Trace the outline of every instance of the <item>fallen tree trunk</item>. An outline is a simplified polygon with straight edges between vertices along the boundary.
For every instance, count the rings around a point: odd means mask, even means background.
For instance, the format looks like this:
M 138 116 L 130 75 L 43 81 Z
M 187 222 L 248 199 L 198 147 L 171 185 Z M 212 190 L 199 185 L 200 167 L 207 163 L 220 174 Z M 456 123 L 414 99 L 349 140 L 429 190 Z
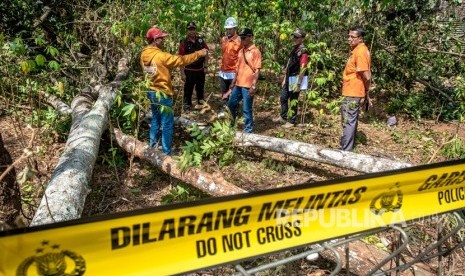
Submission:
M 211 195 L 218 196 L 232 195 L 234 194 L 245 193 L 246 191 L 228 182 L 221 176 L 216 177 L 208 173 L 202 172 L 198 169 L 194 168 L 189 169 L 187 172 L 182 172 L 176 167 L 177 162 L 170 157 L 163 154 L 158 150 L 154 148 L 152 148 L 146 143 L 139 141 L 128 135 L 125 135 L 120 129 L 113 129 L 113 132 L 118 145 L 126 151 L 132 153 L 137 157 L 152 164 L 171 176 L 181 180 Z
M 325 148 L 317 145 L 260 135 L 256 134 L 237 132 L 235 136 L 235 141 L 241 146 L 249 146 L 256 147 L 293 156 L 328 164 L 360 172 L 369 173 L 385 171 L 409 167 L 411 164 L 389 159 L 334 149 Z
M 145 143 L 136 140 L 132 137 L 124 134 L 120 129 L 113 129 L 113 132 L 115 139 L 121 148 L 127 152 L 133 154 L 137 157 L 154 165 L 166 173 L 187 183 L 209 194 L 216 196 L 222 196 L 248 192 L 228 182 L 221 176 L 215 176 L 201 171 L 195 168 L 190 169 L 188 172 L 182 173 L 176 166 L 176 162 L 170 157 L 164 155 L 157 149 L 148 147 Z M 57 98 L 44 93 L 44 95 L 47 99 L 51 99 L 50 105 L 59 107 L 65 114 L 72 110 L 71 108 Z
M 87 194 L 90 192 L 88 185 L 91 179 L 93 167 L 98 154 L 99 145 L 102 133 L 107 128 L 109 111 L 117 95 L 115 91 L 121 84 L 121 80 L 127 76 L 129 70 L 126 65 L 127 59 L 121 59 L 118 68 L 118 74 L 111 86 L 104 86 L 98 88 L 99 97 L 89 112 L 85 112 L 88 105 L 73 109 L 73 128 L 70 133 L 64 151 L 46 188 L 44 195 L 31 223 L 31 226 L 76 219 L 81 216 Z
M 412 166 L 411 164 L 399 161 L 378 157 L 333 149 L 325 148 L 317 145 L 277 138 L 251 133 L 237 132 L 234 139 L 238 146 L 251 147 L 255 147 L 292 156 L 336 166 L 360 172 L 371 173 L 404 168 Z M 196 123 L 185 118 L 179 117 L 175 121 L 186 126 L 191 126 Z M 204 131 L 209 131 L 206 127 Z

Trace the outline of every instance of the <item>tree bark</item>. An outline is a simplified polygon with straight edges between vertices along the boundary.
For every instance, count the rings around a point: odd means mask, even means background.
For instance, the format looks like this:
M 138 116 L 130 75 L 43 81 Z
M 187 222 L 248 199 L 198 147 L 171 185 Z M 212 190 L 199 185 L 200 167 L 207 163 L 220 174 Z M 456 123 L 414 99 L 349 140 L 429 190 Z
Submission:
M 190 184 L 195 187 L 204 192 L 214 196 L 221 196 L 245 193 L 246 191 L 228 182 L 221 176 L 216 176 L 203 172 L 196 168 L 192 168 L 185 172 L 181 172 L 177 167 L 177 162 L 169 156 L 164 155 L 157 149 L 149 147 L 147 144 L 137 140 L 130 136 L 123 134 L 121 130 L 117 129 L 113 129 L 113 132 L 118 145 L 126 151 L 141 159 L 150 163 L 171 176 Z
M 72 113 L 73 119 L 73 128 L 70 133 L 64 151 L 46 188 L 44 195 L 31 223 L 31 226 L 76 219 L 81 216 L 87 194 L 91 191 L 88 185 L 91 179 L 93 167 L 98 154 L 101 135 L 108 125 L 109 115 L 109 111 L 116 97 L 116 90 L 121 84 L 121 79 L 128 75 L 127 60 L 123 58 L 120 62 L 119 71 L 115 81 L 108 86 L 103 86 L 98 88 L 99 97 L 91 109 L 86 112 L 86 108 L 91 108 L 88 104 L 83 108 L 79 105 L 75 106 Z
M 317 145 L 277 138 L 261 135 L 249 133 L 237 132 L 235 136 L 235 141 L 238 146 L 242 146 L 255 147 L 267 150 L 318 162 L 324 163 L 360 172 L 371 173 L 404 168 L 412 166 L 411 164 L 399 161 L 378 157 L 333 149 L 325 148 Z M 190 126 L 196 123 L 185 118 L 176 118 L 176 122 L 186 126 Z M 208 131 L 207 127 L 204 131 Z
M 63 103 L 60 99 L 55 96 L 51 94 L 49 94 L 43 91 L 38 92 L 43 96 L 45 100 L 47 104 L 48 104 L 54 108 L 62 114 L 67 114 L 65 115 L 72 114 L 72 110 L 67 104 Z
M 394 160 L 334 149 L 325 148 L 317 145 L 266 136 L 256 134 L 237 132 L 234 140 L 241 146 L 250 146 L 260 148 L 293 156 L 328 164 L 360 172 L 369 173 L 385 171 L 409 167 L 411 164 Z

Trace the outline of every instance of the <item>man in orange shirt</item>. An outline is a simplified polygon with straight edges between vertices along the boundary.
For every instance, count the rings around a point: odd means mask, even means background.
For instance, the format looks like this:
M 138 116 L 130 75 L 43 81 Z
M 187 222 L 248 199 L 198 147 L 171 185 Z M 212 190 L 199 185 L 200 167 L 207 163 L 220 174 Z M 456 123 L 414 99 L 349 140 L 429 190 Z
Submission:
M 239 53 L 242 48 L 241 42 L 239 37 L 236 33 L 237 23 L 236 19 L 232 17 L 228 17 L 225 22 L 224 27 L 226 31 L 226 36 L 222 37 L 220 42 L 222 51 L 221 70 L 219 73 L 219 78 L 220 90 L 223 96 L 227 92 L 231 83 L 235 76 L 239 54 Z
M 343 73 L 343 83 L 342 94 L 344 98 L 341 107 L 341 121 L 343 128 L 343 132 L 340 145 L 340 150 L 352 151 L 355 143 L 355 139 L 358 123 L 358 115 L 360 107 L 360 103 L 363 98 L 370 103 L 370 99 L 368 94 L 371 81 L 371 60 L 370 53 L 367 47 L 364 43 L 363 37 L 365 33 L 363 27 L 356 27 L 349 30 L 348 39 L 349 44 L 352 50 Z
M 245 118 L 244 132 L 252 133 L 253 129 L 253 101 L 262 61 L 261 53 L 257 47 L 253 43 L 253 30 L 245 28 L 238 33 L 241 39 L 242 49 L 239 53 L 237 68 L 235 77 L 232 82 L 227 93 L 223 94 L 223 99 L 227 99 L 231 95 L 228 102 L 228 107 L 233 117 L 233 123 L 235 122 L 237 115 L 237 109 L 240 101 L 243 100 L 243 114 Z
M 156 28 L 150 28 L 147 32 L 146 37 L 149 45 L 142 50 L 140 61 L 143 71 L 146 75 L 149 81 L 147 96 L 150 101 L 151 105 L 152 116 L 150 132 L 150 147 L 154 147 L 158 142 L 161 133 L 162 150 L 164 154 L 171 155 L 174 120 L 173 111 L 172 112 L 173 103 L 172 99 L 174 94 L 171 81 L 171 75 L 170 70 L 175 67 L 186 66 L 207 55 L 207 50 L 203 49 L 184 56 L 172 55 L 162 50 L 164 46 L 164 38 L 169 35 Z

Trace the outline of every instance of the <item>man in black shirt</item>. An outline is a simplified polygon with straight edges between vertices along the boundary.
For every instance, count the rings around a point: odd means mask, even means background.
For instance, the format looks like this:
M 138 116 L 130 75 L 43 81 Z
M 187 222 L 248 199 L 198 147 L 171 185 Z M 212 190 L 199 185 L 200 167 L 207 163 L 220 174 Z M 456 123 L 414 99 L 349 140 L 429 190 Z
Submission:
M 293 127 L 296 123 L 299 92 L 302 90 L 307 90 L 308 84 L 308 73 L 307 69 L 308 59 L 308 51 L 303 43 L 306 35 L 306 32 L 300 29 L 296 29 L 292 34 L 293 38 L 294 46 L 290 54 L 286 67 L 286 73 L 282 82 L 282 94 L 280 98 L 281 106 L 281 113 L 279 117 L 273 120 L 275 122 L 285 123 L 283 127 L 288 128 Z M 289 114 L 289 103 L 291 106 L 291 111 Z
M 197 105 L 193 108 L 197 109 L 201 109 L 204 98 L 204 94 L 205 76 L 208 71 L 208 54 L 205 58 L 201 58 L 195 62 L 181 69 L 181 78 L 184 82 L 184 95 L 183 99 L 184 107 L 184 111 L 190 111 L 192 108 L 192 96 L 194 88 L 195 87 L 197 98 Z M 195 22 L 189 22 L 186 27 L 187 31 L 187 38 L 180 41 L 179 50 L 179 55 L 185 55 L 190 54 L 202 49 L 209 49 L 203 37 L 199 36 L 197 32 L 197 27 Z

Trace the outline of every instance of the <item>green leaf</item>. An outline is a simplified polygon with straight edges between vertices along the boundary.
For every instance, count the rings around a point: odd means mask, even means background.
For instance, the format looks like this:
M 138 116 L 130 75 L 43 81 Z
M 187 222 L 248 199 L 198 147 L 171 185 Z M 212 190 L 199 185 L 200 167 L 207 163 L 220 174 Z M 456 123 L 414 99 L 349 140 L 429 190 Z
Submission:
M 46 44 L 46 42 L 43 37 L 44 36 L 37 36 L 39 37 L 35 37 L 34 40 L 35 44 L 39 46 L 42 46 Z
M 328 72 L 328 73 L 327 77 L 328 81 L 333 81 L 334 80 L 334 76 L 333 72 Z
M 42 55 L 40 54 L 36 56 L 35 61 L 38 66 L 43 66 L 45 64 L 46 58 Z
M 46 49 L 46 53 L 51 55 L 53 57 L 57 56 L 59 52 L 55 47 L 51 46 L 47 46 Z
M 116 36 L 118 36 L 120 33 L 120 29 L 121 31 L 120 25 L 118 23 L 114 23 L 111 28 L 111 33 Z
M 327 79 L 323 77 L 319 77 L 321 78 L 317 78 L 316 77 L 315 82 L 318 86 L 323 86 L 325 83 L 326 85 Z
M 131 118 L 131 122 L 135 122 L 137 119 L 137 113 L 135 109 L 133 109 L 131 113 L 131 117 L 129 118 Z
M 30 72 L 31 70 L 27 61 L 23 61 L 21 64 L 21 70 L 26 74 Z
M 120 107 L 122 103 L 122 98 L 121 94 L 119 94 L 116 99 L 116 103 L 118 107 Z
M 56 61 L 52 60 L 54 61 L 50 61 L 48 65 L 49 67 L 50 68 L 56 71 L 59 71 L 61 68 L 60 64 Z
M 126 117 L 130 115 L 131 115 L 131 114 L 135 108 L 135 105 L 133 104 L 129 104 L 125 105 L 122 109 L 122 115 Z

